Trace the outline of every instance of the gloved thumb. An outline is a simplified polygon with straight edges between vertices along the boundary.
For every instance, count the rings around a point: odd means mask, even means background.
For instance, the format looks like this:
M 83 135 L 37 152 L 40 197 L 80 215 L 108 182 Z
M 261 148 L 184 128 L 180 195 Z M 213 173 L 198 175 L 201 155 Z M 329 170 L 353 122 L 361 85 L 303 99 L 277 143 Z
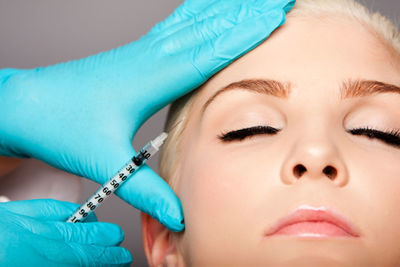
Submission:
M 144 165 L 132 174 L 115 192 L 118 196 L 131 205 L 140 210 L 148 214 L 167 227 L 170 231 L 181 231 L 184 229 L 182 208 L 179 200 L 173 191 L 166 182 L 147 165 Z M 103 184 L 111 178 L 129 162 L 136 153 L 132 147 L 130 141 L 126 140 L 125 142 L 97 142 L 102 146 L 97 146 L 96 151 L 91 153 L 96 157 L 90 159 L 89 164 L 85 164 L 84 168 L 93 168 L 86 173 L 91 173 L 87 177 L 98 182 L 98 183 Z
M 138 209 L 148 214 L 159 221 L 170 230 L 176 232 L 182 231 L 184 228 L 183 213 L 180 201 L 168 184 L 156 173 L 152 169 L 146 165 L 144 165 L 122 186 L 118 189 L 117 194 L 123 199 Z

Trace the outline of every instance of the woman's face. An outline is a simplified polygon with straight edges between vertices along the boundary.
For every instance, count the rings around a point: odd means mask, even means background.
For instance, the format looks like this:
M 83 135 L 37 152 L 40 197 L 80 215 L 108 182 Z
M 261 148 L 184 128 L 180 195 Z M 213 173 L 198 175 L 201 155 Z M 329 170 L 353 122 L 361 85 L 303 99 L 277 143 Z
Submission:
M 182 202 L 185 217 L 186 231 L 177 235 L 176 244 L 188 266 L 398 266 L 400 262 L 400 145 L 399 138 L 389 139 L 385 136 L 357 129 L 366 128 L 387 132 L 400 130 L 400 90 L 386 85 L 365 82 L 365 80 L 400 86 L 400 69 L 389 50 L 358 23 L 346 20 L 314 18 L 290 18 L 285 25 L 260 46 L 218 74 L 203 87 L 195 101 L 184 136 L 180 178 L 176 191 Z M 302 205 L 333 209 L 351 221 L 359 236 L 309 236 L 303 228 L 306 235 L 266 235 L 267 231 L 280 219 Z M 243 137 L 243 132 L 230 133 L 221 141 L 222 134 L 254 126 L 269 126 L 279 130 L 275 134 L 261 133 L 239 140 L 234 138 Z M 272 88 L 271 82 L 249 81 L 234 85 L 210 100 L 216 93 L 227 85 L 251 79 L 282 82 L 279 90 Z M 269 91 L 280 92 L 278 96 L 270 95 Z M 282 90 L 289 90 L 286 97 Z M 382 93 L 370 93 L 379 89 Z

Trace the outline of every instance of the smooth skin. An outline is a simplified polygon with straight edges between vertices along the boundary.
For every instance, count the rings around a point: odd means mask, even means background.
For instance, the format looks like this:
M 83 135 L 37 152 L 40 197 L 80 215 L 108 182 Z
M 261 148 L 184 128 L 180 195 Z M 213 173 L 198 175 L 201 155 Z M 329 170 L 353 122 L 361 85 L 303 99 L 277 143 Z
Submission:
M 0 142 L 0 155 L 20 157 L 34 157 L 56 167 L 103 184 L 136 154 L 131 143 L 140 126 L 151 116 L 169 103 L 200 85 L 225 66 L 262 42 L 271 32 L 284 23 L 286 14 L 294 5 L 295 0 L 273 0 L 269 1 L 247 0 L 228 1 L 224 0 L 205 1 L 201 0 L 187 0 L 170 16 L 137 41 L 119 48 L 83 59 L 30 70 L 4 69 L 0 71 Z M 135 207 L 149 214 L 173 231 L 182 231 L 184 227 L 182 208 L 179 200 L 167 184 L 146 165 L 116 193 L 120 197 Z
M 222 71 L 206 84 L 196 97 L 182 141 L 182 158 L 179 180 L 175 189 L 182 202 L 186 225 L 185 233 L 172 233 L 147 216 L 143 214 L 143 232 L 146 255 L 151 266 L 239 266 L 400 266 L 400 208 L 400 148 L 388 144 L 376 138 L 351 134 L 347 130 L 366 126 L 383 131 L 400 129 L 400 95 L 394 93 L 376 94 L 366 97 L 356 97 L 340 100 L 340 89 L 344 81 L 359 79 L 375 80 L 400 86 L 400 59 L 367 29 L 357 22 L 327 15 L 316 18 L 292 17 L 264 43 Z M 359 238 L 341 238 L 305 239 L 283 236 L 265 237 L 265 232 L 281 218 L 303 204 L 333 208 L 351 220 L 361 234 Z M 240 89 L 227 92 L 217 97 L 201 116 L 202 105 L 218 90 L 227 85 L 245 79 L 271 79 L 292 84 L 290 96 L 285 99 Z M 262 134 L 240 141 L 224 143 L 217 138 L 221 133 L 259 125 L 271 126 L 282 130 L 275 135 Z M 328 175 L 323 170 L 329 165 L 336 171 Z M 298 164 L 304 165 L 304 173 L 295 172 Z

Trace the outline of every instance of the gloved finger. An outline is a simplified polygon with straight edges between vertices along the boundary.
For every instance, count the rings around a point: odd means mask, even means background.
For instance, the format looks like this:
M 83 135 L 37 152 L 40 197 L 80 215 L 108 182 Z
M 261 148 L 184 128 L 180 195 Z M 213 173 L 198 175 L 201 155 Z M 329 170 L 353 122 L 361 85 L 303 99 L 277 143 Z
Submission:
M 35 199 L 31 200 L 27 200 L 13 201 L 2 203 L 0 203 L 0 207 L 5 209 L 16 214 L 22 215 L 45 221 L 63 221 L 67 220 L 70 215 L 72 215 L 79 206 L 78 204 L 62 201 L 51 199 Z M 87 221 L 97 221 L 97 216 L 93 213 L 87 217 Z
M 192 26 L 209 19 L 218 16 L 222 19 L 228 17 L 226 16 L 234 17 L 237 22 L 238 23 L 252 16 L 254 16 L 271 11 L 273 9 L 283 9 L 288 13 L 294 5 L 295 0 L 273 0 L 269 1 L 261 0 L 241 0 L 229 1 L 223 0 L 221 1 L 215 1 L 206 5 L 202 5 L 201 11 L 185 16 L 181 15 L 179 20 L 177 20 L 173 23 L 165 23 L 162 30 L 150 31 L 152 33 L 166 37 L 188 26 Z M 189 37 L 190 35 L 185 35 L 185 37 Z M 176 15 L 180 13 L 177 11 Z
M 281 8 L 285 10 L 285 12 L 289 12 L 294 5 L 296 0 L 236 0 L 232 1 L 222 0 L 211 0 L 207 1 L 201 0 L 186 0 L 182 5 L 177 8 L 177 10 L 184 14 L 188 14 L 185 16 L 181 16 L 181 18 L 178 22 L 191 17 L 196 17 L 196 20 L 202 20 L 216 15 L 217 14 L 224 14 L 228 10 L 235 6 L 240 5 L 242 11 L 247 12 L 251 11 L 253 9 L 259 10 L 264 9 L 264 12 L 268 11 L 275 8 Z M 170 24 L 171 25 L 173 21 L 171 19 Z M 247 6 L 241 4 L 246 4 Z
M 197 14 L 179 22 L 169 26 L 168 28 L 164 28 L 162 32 L 157 32 L 157 38 L 166 42 L 172 42 L 173 46 L 177 50 L 185 49 L 191 46 L 198 46 L 205 41 L 209 40 L 211 37 L 215 37 L 225 30 L 234 26 L 243 20 L 252 16 L 257 15 L 261 12 L 259 7 L 247 7 L 246 3 L 253 2 L 248 0 L 239 0 L 235 1 L 216 1 Z M 191 45 L 185 47 L 184 43 L 188 43 Z M 179 39 L 179 43 L 175 41 Z
M 168 28 L 172 26 L 176 26 L 192 17 L 196 14 L 200 12 L 205 8 L 213 3 L 219 0 L 211 0 L 207 1 L 201 0 L 186 0 L 186 1 L 177 8 L 176 8 L 174 12 L 163 21 L 157 24 L 151 29 L 150 34 L 158 34 L 165 31 Z
M 138 209 L 150 215 L 159 221 L 170 230 L 176 232 L 182 231 L 184 228 L 183 213 L 180 201 L 173 191 L 165 181 L 148 166 L 144 165 L 122 186 L 117 190 L 117 195 Z
M 171 76 L 171 72 L 161 70 L 157 73 L 160 80 L 169 87 L 174 89 L 169 92 L 167 97 L 165 97 L 165 92 L 156 92 L 166 87 L 155 87 L 150 95 L 143 95 L 143 103 L 152 103 L 142 107 L 143 110 L 154 110 L 154 107 L 164 106 L 181 96 L 191 88 L 195 88 L 214 74 L 237 58 L 254 48 L 262 42 L 279 26 L 284 23 L 286 15 L 284 9 L 275 9 L 269 12 L 247 20 L 229 29 L 214 39 L 209 40 L 202 45 L 188 51 L 180 51 L 174 63 L 179 76 Z M 180 88 L 174 87 L 174 84 L 182 83 L 189 78 L 192 83 Z M 148 119 L 144 115 L 142 119 Z M 148 112 L 149 116 L 152 113 Z
M 129 204 L 144 212 L 145 212 L 157 219 L 169 229 L 173 231 L 180 231 L 184 229 L 182 208 L 179 200 L 168 184 L 146 165 L 144 165 L 117 190 L 116 194 Z M 98 156 L 94 160 L 96 163 L 97 169 L 91 173 L 99 175 L 88 178 L 102 184 L 107 181 L 112 177 L 136 154 L 129 141 L 122 143 L 112 143 L 104 142 L 101 147 L 97 146 L 94 155 Z M 137 124 L 141 124 L 141 121 L 136 121 Z
M 182 5 L 182 7 L 189 11 L 187 12 L 193 13 L 197 13 L 203 9 L 217 1 L 215 0 L 206 1 L 202 0 L 186 0 Z M 231 2 L 230 0 L 229 2 Z
M 37 221 L 30 219 L 21 224 L 33 233 L 49 239 L 60 240 L 66 242 L 70 242 L 89 245 L 110 246 L 117 246 L 124 240 L 124 234 L 120 226 L 115 224 L 102 222 L 84 223 L 49 222 Z
M 215 40 L 210 41 L 198 50 L 198 54 L 190 57 L 195 61 L 194 65 L 203 77 L 209 77 L 230 63 L 231 59 L 237 58 L 246 53 L 254 48 L 267 38 L 274 30 L 285 22 L 285 11 L 281 10 L 273 10 L 267 13 L 243 22 L 235 27 L 225 32 Z
M 219 15 L 225 16 L 227 15 L 234 10 L 240 9 L 240 10 L 244 11 L 245 9 L 243 4 L 253 2 L 253 0 L 244 0 L 226 1 L 222 0 L 224 1 L 217 1 L 213 3 L 213 4 L 206 7 L 200 12 L 196 15 L 196 21 L 200 21 Z M 237 16 L 240 16 L 240 14 L 236 12 Z
M 155 86 L 152 90 L 152 94 L 143 95 L 143 103 L 152 103 L 140 108 L 151 111 L 156 107 L 164 106 L 191 90 L 191 88 L 195 88 L 231 62 L 254 48 L 266 39 L 276 28 L 284 23 L 286 16 L 284 8 L 277 8 L 265 13 L 263 11 L 260 16 L 251 17 L 234 26 L 225 30 L 221 34 L 214 38 L 204 42 L 203 45 L 197 44 L 187 50 L 182 49 L 177 51 L 173 42 L 165 47 L 169 54 L 176 52 L 174 66 L 176 70 L 177 76 L 171 76 L 171 72 L 161 70 L 157 73 L 159 80 L 163 82 L 163 86 Z M 175 88 L 169 92 L 167 97 L 165 97 L 165 92 L 156 92 L 166 87 Z M 294 0 L 288 0 L 278 2 L 282 4 L 291 5 Z M 176 88 L 173 84 L 179 84 L 181 83 L 187 85 Z M 192 40 L 197 37 L 189 37 L 188 40 Z M 168 63 L 160 62 L 160 65 Z M 144 115 L 142 119 L 148 119 Z M 188 79 L 192 83 L 187 83 Z M 220 28 L 224 28 L 223 24 Z M 152 113 L 148 112 L 149 116 Z
M 15 73 L 19 72 L 19 70 L 17 69 L 10 68 L 6 68 L 4 69 L 0 69 L 0 86 L 5 83 L 10 76 Z
M 218 15 L 227 16 L 229 15 L 235 17 L 238 24 L 252 17 L 261 15 L 269 12 L 276 9 L 283 9 L 286 13 L 289 12 L 294 5 L 296 0 L 237 0 L 232 2 L 230 1 L 218 1 L 213 4 L 206 7 L 200 13 L 196 14 L 196 21 L 200 21 L 205 20 Z
M 171 35 L 187 27 L 189 27 L 201 22 L 205 23 L 204 21 L 211 18 L 218 16 L 218 15 L 222 18 L 228 15 L 232 15 L 233 10 L 240 8 L 242 2 L 249 0 L 226 1 L 224 0 L 221 1 L 208 2 L 208 5 L 203 7 L 203 9 L 199 12 L 188 16 L 189 12 L 185 12 L 187 16 L 180 15 L 180 19 L 173 22 L 163 24 L 162 30 L 152 30 L 150 33 L 157 36 L 161 39 L 163 38 L 167 38 Z M 190 36 L 190 32 L 188 36 L 183 36 L 186 38 Z M 173 15 L 178 16 L 179 12 Z
M 283 0 L 285 1 L 277 0 L 273 0 L 276 1 L 280 2 L 280 4 L 283 4 L 283 7 L 282 7 L 286 14 L 287 13 L 291 11 L 291 10 L 294 6 L 296 2 L 296 0 Z
M 161 46 L 168 49 L 170 54 L 178 53 L 200 46 L 210 40 L 215 40 L 225 32 L 241 23 L 242 20 L 254 17 L 259 12 L 255 10 L 249 11 L 247 16 L 240 16 L 236 13 L 241 12 L 241 6 L 236 6 L 234 10 L 229 10 L 225 16 L 218 15 L 199 21 L 172 34 L 168 35 L 159 41 Z M 175 41 L 179 39 L 179 43 Z
M 37 238 L 35 246 L 38 248 L 37 253 L 47 260 L 50 261 L 71 266 L 128 266 L 132 261 L 132 257 L 129 251 L 122 247 L 108 247 L 93 245 L 87 245 L 75 243 L 66 243 L 62 241 L 57 241 L 53 240 L 49 243 L 49 239 L 43 238 Z
M 188 27 L 183 28 L 173 34 L 165 35 L 165 38 L 159 41 L 163 47 L 167 47 L 170 53 L 176 53 L 188 49 L 197 47 L 209 40 L 217 40 L 218 37 L 231 29 L 235 27 L 240 27 L 241 23 L 271 12 L 271 11 L 275 10 L 279 11 L 284 10 L 284 7 L 290 5 L 295 0 L 275 1 L 267 1 L 263 0 L 262 2 L 258 1 L 245 1 L 243 4 L 240 0 L 237 5 L 227 4 L 227 1 L 218 2 L 213 6 L 207 7 L 215 12 L 209 11 L 208 14 L 216 13 L 212 16 L 205 16 L 199 15 L 199 19 L 194 23 Z M 248 27 L 247 31 L 254 31 L 254 25 L 253 28 Z M 221 10 L 225 13 L 222 15 L 217 12 Z M 181 40 L 178 42 L 175 40 Z

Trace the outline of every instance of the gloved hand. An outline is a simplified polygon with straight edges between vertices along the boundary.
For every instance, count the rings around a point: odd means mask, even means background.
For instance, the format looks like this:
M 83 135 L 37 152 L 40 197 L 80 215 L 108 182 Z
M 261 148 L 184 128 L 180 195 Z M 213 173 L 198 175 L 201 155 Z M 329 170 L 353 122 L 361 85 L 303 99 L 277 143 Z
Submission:
M 284 23 L 286 13 L 293 7 L 295 0 L 188 0 L 164 21 L 158 24 L 146 35 L 134 42 L 116 49 L 83 59 L 29 70 L 3 69 L 0 73 L 0 154 L 21 157 L 34 157 L 63 170 L 103 183 L 117 172 L 135 153 L 131 145 L 133 137 L 141 125 L 152 115 L 169 103 L 199 86 L 219 70 L 256 46 L 269 36 L 271 32 Z M 149 214 L 173 231 L 184 230 L 182 209 L 179 200 L 167 184 L 146 165 L 119 190 L 117 195 L 137 208 Z
M 16 201 L 0 203 L 0 261 L 2 266 L 53 266 L 57 267 L 64 266 L 129 266 L 132 258 L 128 250 L 117 246 L 123 241 L 123 233 L 120 227 L 114 224 L 101 222 L 73 223 L 66 223 L 65 220 L 74 212 L 78 205 L 71 203 L 47 199 L 39 200 Z M 89 220 L 96 220 L 93 215 Z

